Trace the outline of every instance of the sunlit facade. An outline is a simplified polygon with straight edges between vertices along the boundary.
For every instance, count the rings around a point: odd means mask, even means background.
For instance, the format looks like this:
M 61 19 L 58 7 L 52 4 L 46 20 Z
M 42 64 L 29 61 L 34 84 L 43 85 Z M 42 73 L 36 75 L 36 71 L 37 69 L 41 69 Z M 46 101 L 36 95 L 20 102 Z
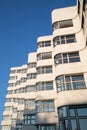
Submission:
M 28 58 L 28 64 L 18 67 L 12 67 L 10 70 L 6 99 L 4 107 L 2 123 L 1 122 L 2 130 L 86 130 L 87 128 L 87 70 L 87 15 L 87 0 L 77 0 L 77 6 L 75 6 L 53 10 L 51 15 L 52 17 L 52 35 L 39 37 L 37 40 L 37 52 L 29 53 Z

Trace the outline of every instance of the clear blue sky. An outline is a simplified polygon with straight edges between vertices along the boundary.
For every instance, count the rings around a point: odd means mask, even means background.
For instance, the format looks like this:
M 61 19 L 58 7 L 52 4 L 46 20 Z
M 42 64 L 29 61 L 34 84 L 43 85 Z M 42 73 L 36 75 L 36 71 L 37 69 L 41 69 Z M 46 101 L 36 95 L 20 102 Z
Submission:
M 36 47 L 37 39 L 39 36 L 43 36 L 52 34 L 51 25 L 51 14 L 52 10 L 58 8 L 68 6 L 75 5 L 76 1 L 77 0 L 0 0 L 0 121 L 1 123 L 4 105 L 5 97 L 8 84 L 9 74 L 10 67 L 19 66 L 20 66 L 27 63 L 27 61 L 28 53 L 31 52 L 36 51 Z

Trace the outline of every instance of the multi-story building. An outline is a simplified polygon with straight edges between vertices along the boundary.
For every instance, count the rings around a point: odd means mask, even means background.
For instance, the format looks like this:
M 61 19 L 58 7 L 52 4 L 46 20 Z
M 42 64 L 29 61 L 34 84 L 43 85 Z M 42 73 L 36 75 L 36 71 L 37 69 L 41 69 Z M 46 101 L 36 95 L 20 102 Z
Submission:
M 52 10 L 52 35 L 48 36 L 39 37 L 37 40 L 37 52 L 30 53 L 28 57 L 28 63 L 20 67 L 11 67 L 10 73 L 6 97 L 6 101 L 4 106 L 3 119 L 1 124 L 2 126 L 2 130 L 60 130 L 87 130 L 87 27 L 87 0 L 77 0 L 77 6 L 70 7 Z

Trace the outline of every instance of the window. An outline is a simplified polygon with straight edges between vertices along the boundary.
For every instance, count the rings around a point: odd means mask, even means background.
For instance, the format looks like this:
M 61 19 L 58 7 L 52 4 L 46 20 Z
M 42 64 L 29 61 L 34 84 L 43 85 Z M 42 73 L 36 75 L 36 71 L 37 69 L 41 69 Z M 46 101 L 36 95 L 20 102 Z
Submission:
M 10 83 L 9 82 L 8 87 L 14 87 L 15 85 L 15 83 Z
M 57 91 L 60 92 L 61 91 L 75 89 L 73 90 L 82 89 L 86 88 L 85 82 L 84 79 L 83 74 L 79 74 L 77 75 L 62 75 L 57 77 L 56 80 Z
M 19 93 L 19 89 L 17 89 L 15 90 L 14 91 L 15 94 Z
M 21 69 L 19 69 L 18 68 L 17 73 L 21 73 Z
M 35 107 L 35 99 L 26 99 L 24 105 L 25 103 L 25 108 L 30 107 Z
M 7 120 L 5 121 L 10 120 L 11 120 L 11 116 L 7 115 L 4 115 L 3 118 L 3 120 Z
M 18 98 L 13 98 L 13 102 L 16 103 L 18 103 Z
M 71 34 L 71 35 L 57 36 L 53 39 L 53 45 L 55 48 L 56 45 L 65 44 L 72 43 L 76 42 L 75 34 Z
M 57 29 L 61 28 L 72 27 L 73 25 L 72 19 L 68 19 L 70 20 L 65 20 L 56 22 L 53 24 L 52 29 L 54 31 Z
M 48 100 L 50 101 L 37 101 L 36 104 L 36 112 L 50 112 L 54 111 L 54 101 L 52 100 Z
M 17 118 L 19 119 L 23 119 L 23 111 L 17 111 Z
M 8 89 L 7 94 L 12 94 L 13 92 L 13 90 L 9 90 Z
M 10 76 L 10 80 L 14 80 L 17 79 L 17 76 Z
M 23 130 L 23 124 L 16 124 L 16 130 Z
M 37 60 L 41 60 L 50 59 L 52 58 L 52 53 L 50 52 L 46 53 L 42 53 L 37 55 Z
M 27 69 L 23 69 L 22 68 L 21 73 L 27 73 Z
M 59 124 L 60 130 L 85 130 L 86 127 L 87 129 L 87 105 L 74 105 L 72 106 L 63 106 L 58 108 L 58 113 L 59 117 L 58 115 L 59 119 Z
M 69 20 L 59 21 L 59 28 L 61 28 L 72 27 L 73 25 L 73 23 L 71 19 Z
M 36 90 L 36 86 L 35 85 L 29 86 L 29 85 L 25 87 L 25 91 L 26 93 L 29 92 L 35 92 Z
M 23 77 L 25 78 L 21 78 L 21 83 L 23 83 L 27 81 L 27 77 Z
M 11 102 L 12 100 L 12 98 L 6 98 L 6 102 Z
M 52 29 L 54 32 L 57 28 L 58 30 L 58 22 L 55 22 L 54 24 L 53 22 Z
M 45 124 L 47 125 L 43 124 L 45 125 L 40 125 L 36 126 L 36 130 L 56 130 L 56 125 L 54 124 Z
M 53 90 L 53 82 L 51 81 L 49 82 L 38 82 L 36 85 L 36 90 L 39 91 L 49 90 Z
M 17 92 L 21 93 L 25 93 L 25 88 L 23 87 L 17 90 L 19 91 Z
M 2 130 L 10 130 L 10 126 L 6 125 L 4 126 L 2 126 Z
M 16 70 L 10 70 L 10 72 L 11 74 L 16 73 Z
M 27 78 L 28 80 L 31 79 L 36 79 L 36 73 L 29 73 L 31 74 L 27 74 Z
M 55 64 L 55 65 L 68 63 L 79 62 L 80 62 L 80 60 L 79 53 L 77 52 L 74 52 L 70 53 L 65 53 L 61 54 L 61 53 L 56 55 L 54 58 Z
M 46 66 L 42 67 L 38 67 L 37 70 L 37 74 L 41 74 L 48 73 L 52 73 L 52 66 Z
M 12 106 L 5 106 L 4 109 L 4 111 L 11 111 L 12 110 Z
M 18 68 L 17 73 L 27 73 L 27 69 L 19 69 Z
M 28 68 L 35 68 L 36 66 L 36 62 L 31 62 L 33 63 L 28 63 Z
M 25 101 L 22 97 L 21 99 L 18 99 L 18 104 L 24 104 L 24 100 Z
M 13 126 L 14 125 L 16 124 L 16 119 L 15 118 L 11 120 L 13 121 L 11 122 Z
M 79 119 L 80 130 L 85 130 L 87 127 L 87 118 L 85 119 Z
M 51 41 L 42 41 L 44 42 L 39 42 L 38 44 L 38 48 L 44 47 L 48 47 L 51 46 Z
M 17 113 L 17 108 L 13 108 L 13 113 Z
M 20 85 L 21 81 L 19 80 L 18 80 L 15 85 Z
M 24 115 L 24 125 L 34 125 L 35 123 L 35 115 Z

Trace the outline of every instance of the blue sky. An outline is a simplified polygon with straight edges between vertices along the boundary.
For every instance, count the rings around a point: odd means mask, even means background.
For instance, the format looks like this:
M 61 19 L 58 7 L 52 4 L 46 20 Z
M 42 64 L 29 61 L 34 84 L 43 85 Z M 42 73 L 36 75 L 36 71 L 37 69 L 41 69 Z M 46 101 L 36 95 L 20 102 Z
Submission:
M 2 115 L 4 106 L 5 96 L 8 84 L 9 77 L 10 67 L 19 66 L 24 65 L 22 64 L 27 64 L 28 53 L 31 52 L 36 51 L 36 47 L 37 39 L 39 36 L 43 36 L 52 34 L 51 25 L 51 13 L 53 9 L 64 7 L 68 6 L 75 5 L 76 0 L 0 0 L 0 123 L 2 119 Z

